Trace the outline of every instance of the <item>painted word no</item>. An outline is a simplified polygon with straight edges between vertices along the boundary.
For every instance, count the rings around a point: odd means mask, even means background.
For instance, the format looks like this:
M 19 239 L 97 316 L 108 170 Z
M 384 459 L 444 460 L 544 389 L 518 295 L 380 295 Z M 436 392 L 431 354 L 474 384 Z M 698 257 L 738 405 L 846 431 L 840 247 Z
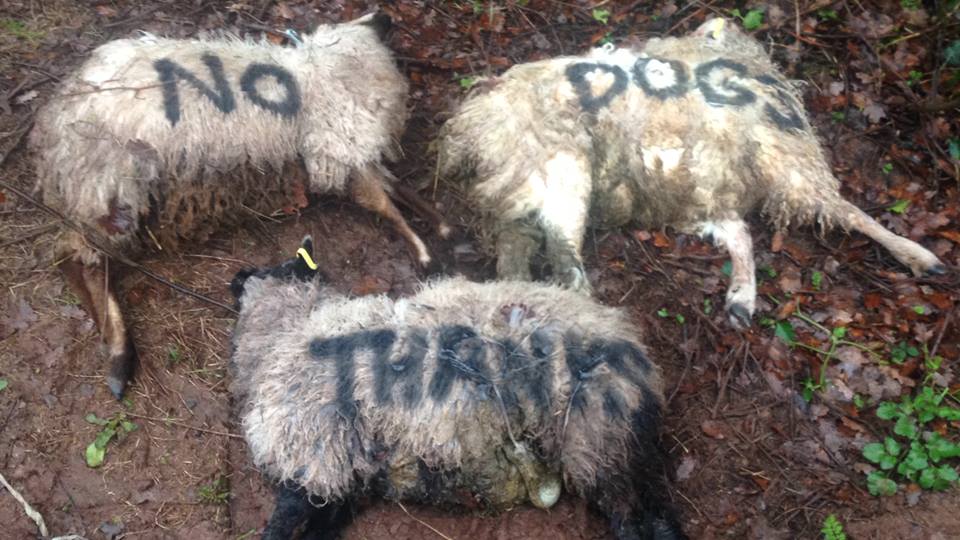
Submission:
M 169 122 L 175 126 L 181 118 L 181 108 L 178 81 L 185 81 L 202 95 L 211 101 L 214 106 L 224 114 L 230 114 L 236 107 L 236 100 L 225 75 L 222 60 L 217 56 L 209 53 L 201 56 L 201 60 L 208 69 L 213 83 L 212 87 L 185 68 L 169 59 L 156 60 L 153 64 L 162 87 L 164 113 Z M 301 95 L 297 82 L 291 73 L 277 65 L 258 63 L 251 63 L 244 71 L 239 80 L 240 88 L 247 99 L 257 106 L 286 118 L 294 117 L 301 109 Z M 271 77 L 285 92 L 284 98 L 279 101 L 267 99 L 258 92 L 256 85 L 257 81 L 265 77 Z

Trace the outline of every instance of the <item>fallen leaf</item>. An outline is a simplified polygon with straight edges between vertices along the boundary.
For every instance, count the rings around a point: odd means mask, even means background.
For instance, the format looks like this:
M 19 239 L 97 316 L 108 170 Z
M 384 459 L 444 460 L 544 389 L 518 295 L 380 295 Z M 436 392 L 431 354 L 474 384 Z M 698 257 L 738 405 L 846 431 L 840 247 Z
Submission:
M 683 481 L 689 478 L 697 464 L 697 460 L 693 456 L 687 455 L 682 459 L 680 464 L 677 469 L 676 477 L 678 481 Z
M 771 242 L 771 251 L 775 253 L 779 253 L 783 246 L 784 236 L 781 231 L 776 231 L 773 236 Z
M 722 424 L 716 421 L 708 420 L 704 420 L 701 424 L 701 428 L 706 435 L 712 438 L 719 439 L 725 439 Z
M 666 248 L 670 246 L 670 241 L 668 237 L 663 233 L 658 231 L 653 233 L 653 242 L 656 247 L 662 248 Z

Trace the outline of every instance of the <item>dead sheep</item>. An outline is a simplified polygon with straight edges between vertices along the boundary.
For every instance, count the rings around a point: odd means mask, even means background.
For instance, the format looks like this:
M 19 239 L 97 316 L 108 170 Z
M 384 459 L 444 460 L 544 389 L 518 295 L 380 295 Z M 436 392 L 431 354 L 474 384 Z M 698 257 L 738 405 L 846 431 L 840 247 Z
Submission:
M 794 87 L 777 69 L 759 43 L 722 19 L 711 19 L 687 37 L 652 39 L 635 49 L 600 48 L 584 56 L 558 58 L 515 66 L 500 76 L 481 82 L 441 131 L 438 156 L 441 175 L 472 177 L 471 196 L 489 212 L 497 238 L 498 276 L 510 279 L 530 279 L 530 261 L 542 242 L 555 278 L 574 289 L 590 290 L 581 259 L 581 247 L 588 221 L 597 226 L 614 227 L 633 220 L 646 227 L 671 226 L 683 232 L 699 234 L 728 249 L 732 259 L 732 277 L 725 305 L 732 324 L 747 327 L 755 310 L 756 282 L 751 237 L 743 216 L 758 207 L 778 229 L 794 222 L 857 230 L 876 240 L 916 274 L 941 274 L 947 269 L 936 256 L 913 241 L 893 234 L 839 195 L 839 182 L 831 171 Z
M 659 368 L 650 361 L 625 313 L 558 286 L 520 282 L 472 283 L 457 277 L 427 283 L 415 296 L 394 300 L 386 296 L 347 297 L 316 281 L 310 240 L 306 238 L 297 258 L 273 269 L 241 271 L 230 285 L 241 306 L 232 341 L 232 387 L 249 450 L 256 465 L 281 487 L 264 538 L 288 538 L 305 523 L 333 537 L 361 495 L 441 505 L 468 504 L 497 509 L 528 502 L 545 509 L 555 503 L 562 489 L 587 499 L 609 519 L 617 538 L 684 538 L 667 497 L 658 433 L 664 404 Z
M 408 242 L 422 265 L 431 261 L 427 249 L 390 200 L 393 178 L 381 162 L 397 157 L 398 142 L 407 117 L 406 100 L 408 85 L 381 39 L 389 26 L 389 18 L 377 13 L 344 24 L 322 25 L 293 47 L 233 38 L 174 40 L 152 36 L 112 41 L 100 46 L 39 113 L 29 141 L 36 158 L 38 183 L 46 203 L 105 239 L 113 247 L 128 254 L 147 243 L 172 248 L 182 239 L 202 239 L 216 226 L 256 211 L 268 214 L 289 205 L 306 205 L 306 193 L 349 193 L 358 204 L 389 219 Z M 58 243 L 56 260 L 98 324 L 112 360 L 107 384 L 119 399 L 137 364 L 136 352 L 114 296 L 104 276 L 104 257 L 73 230 L 64 231 Z M 297 165 L 301 162 L 309 178 L 304 181 Z

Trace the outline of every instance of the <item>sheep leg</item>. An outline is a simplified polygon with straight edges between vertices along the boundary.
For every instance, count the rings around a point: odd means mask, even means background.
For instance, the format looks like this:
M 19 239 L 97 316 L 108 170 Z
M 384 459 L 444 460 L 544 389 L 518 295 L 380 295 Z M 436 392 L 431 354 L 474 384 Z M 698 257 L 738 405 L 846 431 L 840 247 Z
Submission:
M 371 165 L 356 171 L 351 186 L 353 199 L 361 206 L 382 216 L 391 221 L 413 250 L 419 263 L 425 267 L 430 263 L 431 258 L 425 245 L 416 233 L 412 230 L 391 200 L 387 193 L 388 188 L 383 176 Z
M 948 268 L 934 254 L 913 241 L 893 233 L 881 225 L 877 221 L 850 202 L 842 199 L 831 204 L 829 212 L 824 212 L 826 218 L 831 222 L 835 222 L 845 229 L 851 229 L 859 231 L 882 245 L 899 261 L 909 268 L 917 276 L 925 274 L 943 275 Z
M 125 325 L 116 299 L 112 291 L 102 264 L 87 265 L 71 258 L 60 263 L 59 267 L 70 287 L 76 292 L 85 308 L 96 323 L 107 349 L 110 359 L 110 369 L 106 379 L 110 390 L 117 399 L 122 399 L 127 385 L 132 378 L 138 363 L 138 358 L 134 345 Z
M 497 276 L 501 279 L 527 281 L 532 281 L 531 268 L 531 262 L 534 255 L 539 251 L 543 235 L 541 229 L 527 220 L 514 220 L 499 226 L 497 236 L 496 246 L 497 252 Z
M 346 504 L 330 501 L 319 507 L 311 503 L 303 487 L 291 488 L 281 484 L 277 490 L 274 510 L 262 536 L 263 540 L 289 540 L 298 529 L 305 527 L 303 538 L 324 540 L 336 538 L 339 531 L 349 522 L 350 512 Z
M 443 217 L 434 207 L 423 200 L 416 191 L 400 184 L 393 184 L 391 194 L 393 195 L 410 209 L 419 214 L 421 218 L 433 224 L 437 229 L 438 235 L 444 239 L 448 238 L 451 234 L 452 230 Z
M 581 157 L 565 152 L 559 152 L 544 165 L 545 174 L 542 206 L 540 210 L 540 222 L 546 234 L 546 255 L 551 264 L 554 276 L 564 285 L 571 289 L 589 293 L 589 286 L 581 257 L 582 244 L 588 218 L 588 207 L 592 183 L 587 161 Z
M 742 329 L 750 326 L 755 309 L 756 293 L 756 280 L 752 241 L 747 224 L 741 219 L 699 223 L 696 227 L 701 236 L 711 241 L 719 247 L 725 247 L 730 255 L 732 265 L 731 282 L 726 295 L 726 308 L 730 322 L 735 328 Z

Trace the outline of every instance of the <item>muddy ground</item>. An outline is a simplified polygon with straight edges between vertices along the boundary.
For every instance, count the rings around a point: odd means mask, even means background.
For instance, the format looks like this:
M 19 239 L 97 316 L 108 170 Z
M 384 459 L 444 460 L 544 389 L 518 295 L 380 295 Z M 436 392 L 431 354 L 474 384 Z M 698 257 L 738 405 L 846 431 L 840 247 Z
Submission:
M 960 538 L 957 489 L 935 494 L 877 498 L 867 494 L 859 448 L 884 432 L 869 406 L 912 390 L 923 370 L 877 365 L 869 382 L 830 371 L 831 388 L 860 388 L 868 403 L 863 410 L 820 390 L 808 404 L 801 396 L 802 382 L 821 367 L 817 356 L 777 339 L 769 321 L 791 320 L 808 344 L 824 343 L 813 327 L 799 323 L 777 303 L 796 297 L 817 321 L 847 324 L 865 342 L 927 344 L 945 359 L 938 380 L 951 386 L 958 353 L 956 269 L 960 236 L 949 228 L 958 218 L 956 165 L 922 144 L 924 135 L 940 143 L 960 133 L 955 109 L 909 112 L 901 84 L 855 86 L 846 77 L 870 67 L 854 20 L 873 17 L 873 29 L 906 16 L 896 3 L 768 4 L 766 22 L 758 32 L 791 76 L 809 82 L 804 94 L 847 196 L 895 230 L 921 240 L 955 269 L 952 277 L 914 279 L 863 237 L 801 229 L 775 238 L 759 217 L 753 220 L 762 305 L 753 328 L 743 334 L 731 330 L 722 313 L 726 257 L 696 239 L 661 230 L 592 231 L 584 250 L 597 297 L 631 312 L 665 373 L 670 401 L 663 443 L 672 455 L 673 497 L 693 538 L 814 538 L 829 512 L 840 518 L 852 538 Z M 57 221 L 8 190 L 0 189 L 0 343 L 0 473 L 42 514 L 52 535 L 76 534 L 89 538 L 249 538 L 259 534 L 272 507 L 271 490 L 251 465 L 232 413 L 226 360 L 232 316 L 128 269 L 117 268 L 118 287 L 143 363 L 126 402 L 115 402 L 104 383 L 105 363 L 93 322 L 59 276 L 50 257 Z M 434 177 L 427 145 L 472 76 L 496 73 L 517 62 L 583 50 L 601 39 L 685 32 L 713 14 L 728 14 L 733 5 L 636 2 L 428 2 L 404 0 L 387 6 L 397 25 L 390 42 L 411 82 L 413 115 L 404 141 L 405 159 L 393 169 L 448 216 L 458 230 L 452 240 L 440 241 L 426 223 L 411 220 L 441 263 L 439 272 L 490 280 L 494 266 L 474 214 L 457 186 Z M 57 82 L 101 43 L 140 30 L 181 37 L 220 27 L 242 34 L 350 19 L 371 7 L 363 1 L 308 2 L 168 0 L 139 3 L 6 0 L 0 10 L 0 144 L 3 179 L 29 191 L 34 171 L 20 137 Z M 338 289 L 356 294 L 409 294 L 423 278 L 394 230 L 351 203 L 323 196 L 300 214 L 262 217 L 176 252 L 153 252 L 141 260 L 150 270 L 221 301 L 231 303 L 227 285 L 239 268 L 282 261 L 308 232 L 317 240 L 320 263 Z M 566 497 L 550 513 L 521 507 L 496 516 L 380 503 L 356 516 L 347 539 L 480 538 L 609 538 L 606 524 L 580 501 Z M 90 413 L 107 420 L 121 415 L 137 428 L 109 445 L 104 464 L 96 470 L 85 465 L 84 450 L 103 428 L 85 420 Z M 38 529 L 8 492 L 0 490 L 0 538 L 35 538 Z M 806 28 L 823 9 L 838 10 L 849 25 Z M 918 58 L 905 66 L 920 68 L 933 51 L 905 50 Z M 886 210 L 897 198 L 913 201 L 906 214 Z M 924 32 L 929 38 L 957 29 L 950 24 Z M 837 102 L 840 91 L 861 96 L 858 103 Z M 807 35 L 797 45 L 794 9 Z M 594 7 L 610 11 L 607 24 L 596 19 Z M 911 91 L 936 93 L 928 80 Z

